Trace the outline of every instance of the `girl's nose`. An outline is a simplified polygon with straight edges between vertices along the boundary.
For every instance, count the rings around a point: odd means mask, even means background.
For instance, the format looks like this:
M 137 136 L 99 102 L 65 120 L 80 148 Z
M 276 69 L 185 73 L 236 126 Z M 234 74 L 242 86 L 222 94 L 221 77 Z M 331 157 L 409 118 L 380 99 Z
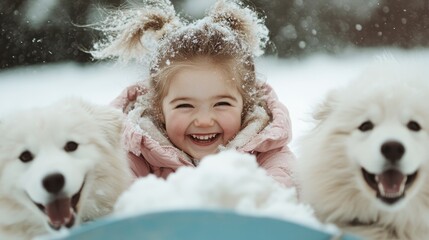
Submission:
M 194 121 L 195 126 L 200 127 L 209 127 L 214 125 L 214 120 L 211 114 L 206 112 L 205 112 L 197 115 Z

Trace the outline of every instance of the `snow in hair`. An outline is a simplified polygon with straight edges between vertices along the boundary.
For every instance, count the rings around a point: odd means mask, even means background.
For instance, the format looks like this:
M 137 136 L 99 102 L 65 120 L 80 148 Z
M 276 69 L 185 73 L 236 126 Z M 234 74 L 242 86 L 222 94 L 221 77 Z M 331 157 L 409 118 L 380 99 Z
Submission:
M 248 7 L 242 5 L 243 3 L 236 1 L 218 0 L 209 15 L 213 20 L 215 22 L 219 22 L 229 27 L 237 33 L 249 47 L 254 56 L 258 56 L 262 55 L 269 40 L 268 35 L 269 31 L 265 24 L 264 19 L 258 17 L 257 13 Z
M 155 1 L 144 0 L 143 5 L 112 13 L 105 21 L 95 26 L 98 30 L 102 31 L 104 35 L 104 39 L 94 45 L 94 50 L 91 52 L 94 57 L 99 59 L 108 58 L 116 58 L 127 61 L 132 60 L 139 62 L 150 62 L 155 65 L 159 64 L 159 58 L 165 57 L 165 54 L 172 51 L 168 50 L 171 40 L 177 39 L 177 36 L 187 36 L 186 32 L 198 32 L 198 28 L 209 35 L 212 30 L 216 32 L 222 32 L 225 42 L 237 41 L 237 48 L 235 52 L 245 52 L 251 56 L 258 56 L 263 54 L 268 40 L 268 30 L 263 21 L 253 10 L 248 7 L 244 6 L 241 2 L 232 0 L 218 0 L 206 17 L 189 24 L 185 24 L 183 20 L 178 17 L 171 3 L 167 0 Z M 209 44 L 218 44 L 218 42 L 206 42 Z
M 167 0 L 144 0 L 140 3 L 125 9 L 114 11 L 107 11 L 108 17 L 101 22 L 93 25 L 93 28 L 102 32 L 103 38 L 94 44 L 93 49 L 90 53 L 97 59 L 116 58 L 122 61 L 136 60 L 139 62 L 145 59 L 149 59 L 156 53 L 152 50 L 158 47 L 157 41 L 167 32 L 179 27 L 183 24 L 176 15 L 173 5 Z

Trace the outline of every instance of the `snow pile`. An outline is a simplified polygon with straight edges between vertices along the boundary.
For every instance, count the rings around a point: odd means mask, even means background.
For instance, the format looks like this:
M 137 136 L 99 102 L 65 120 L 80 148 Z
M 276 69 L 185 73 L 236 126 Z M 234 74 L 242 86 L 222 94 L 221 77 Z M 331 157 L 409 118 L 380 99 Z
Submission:
M 152 176 L 138 179 L 129 189 L 121 195 L 115 206 L 114 216 L 125 217 L 147 213 L 181 209 L 223 209 L 232 210 L 245 215 L 262 216 L 277 218 L 299 223 L 310 227 L 335 233 L 337 229 L 331 225 L 322 225 L 314 216 L 311 208 L 298 202 L 295 189 L 286 189 L 266 174 L 265 170 L 258 167 L 254 156 L 247 154 L 242 154 L 232 150 L 228 150 L 215 155 L 209 156 L 203 159 L 197 168 L 182 167 L 175 173 L 170 175 L 166 180 Z

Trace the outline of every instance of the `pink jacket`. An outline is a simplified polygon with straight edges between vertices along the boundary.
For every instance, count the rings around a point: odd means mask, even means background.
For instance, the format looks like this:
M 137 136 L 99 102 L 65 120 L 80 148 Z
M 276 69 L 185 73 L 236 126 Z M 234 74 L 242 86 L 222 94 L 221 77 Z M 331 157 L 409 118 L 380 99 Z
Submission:
M 123 110 L 127 117 L 125 121 L 124 140 L 133 172 L 138 177 L 154 174 L 164 178 L 181 166 L 195 166 L 189 156 L 171 144 L 162 130 L 159 129 L 147 112 L 150 103 L 147 88 L 141 83 L 127 88 L 113 101 L 112 105 Z M 277 181 L 289 187 L 296 186 L 292 168 L 295 157 L 287 145 L 291 139 L 291 124 L 287 108 L 279 101 L 271 86 L 265 85 L 266 98 L 269 114 L 261 107 L 256 107 L 254 111 L 245 116 L 242 130 L 224 148 L 234 148 L 241 152 L 247 152 L 255 155 L 260 166 Z

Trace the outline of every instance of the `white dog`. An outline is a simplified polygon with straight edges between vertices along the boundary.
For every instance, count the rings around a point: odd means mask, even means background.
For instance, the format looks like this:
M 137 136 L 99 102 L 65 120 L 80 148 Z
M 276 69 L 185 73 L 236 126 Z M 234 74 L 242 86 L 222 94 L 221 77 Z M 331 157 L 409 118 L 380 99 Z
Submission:
M 429 182 L 429 92 L 426 84 L 429 80 L 427 66 L 404 63 L 391 63 L 385 62 L 365 72 L 358 80 L 331 92 L 313 115 L 318 125 L 302 139 L 298 163 L 299 175 L 302 191 L 302 199 L 313 206 L 317 215 L 324 221 L 331 222 L 346 230 L 370 239 L 426 239 L 429 235 L 429 188 L 425 184 Z
M 27 239 L 56 230 L 69 228 L 81 222 L 98 218 L 110 213 L 117 198 L 131 183 L 131 174 L 121 144 L 122 116 L 121 112 L 106 106 L 96 106 L 77 99 L 67 99 L 50 106 L 43 108 L 17 112 L 0 120 L 0 239 Z

